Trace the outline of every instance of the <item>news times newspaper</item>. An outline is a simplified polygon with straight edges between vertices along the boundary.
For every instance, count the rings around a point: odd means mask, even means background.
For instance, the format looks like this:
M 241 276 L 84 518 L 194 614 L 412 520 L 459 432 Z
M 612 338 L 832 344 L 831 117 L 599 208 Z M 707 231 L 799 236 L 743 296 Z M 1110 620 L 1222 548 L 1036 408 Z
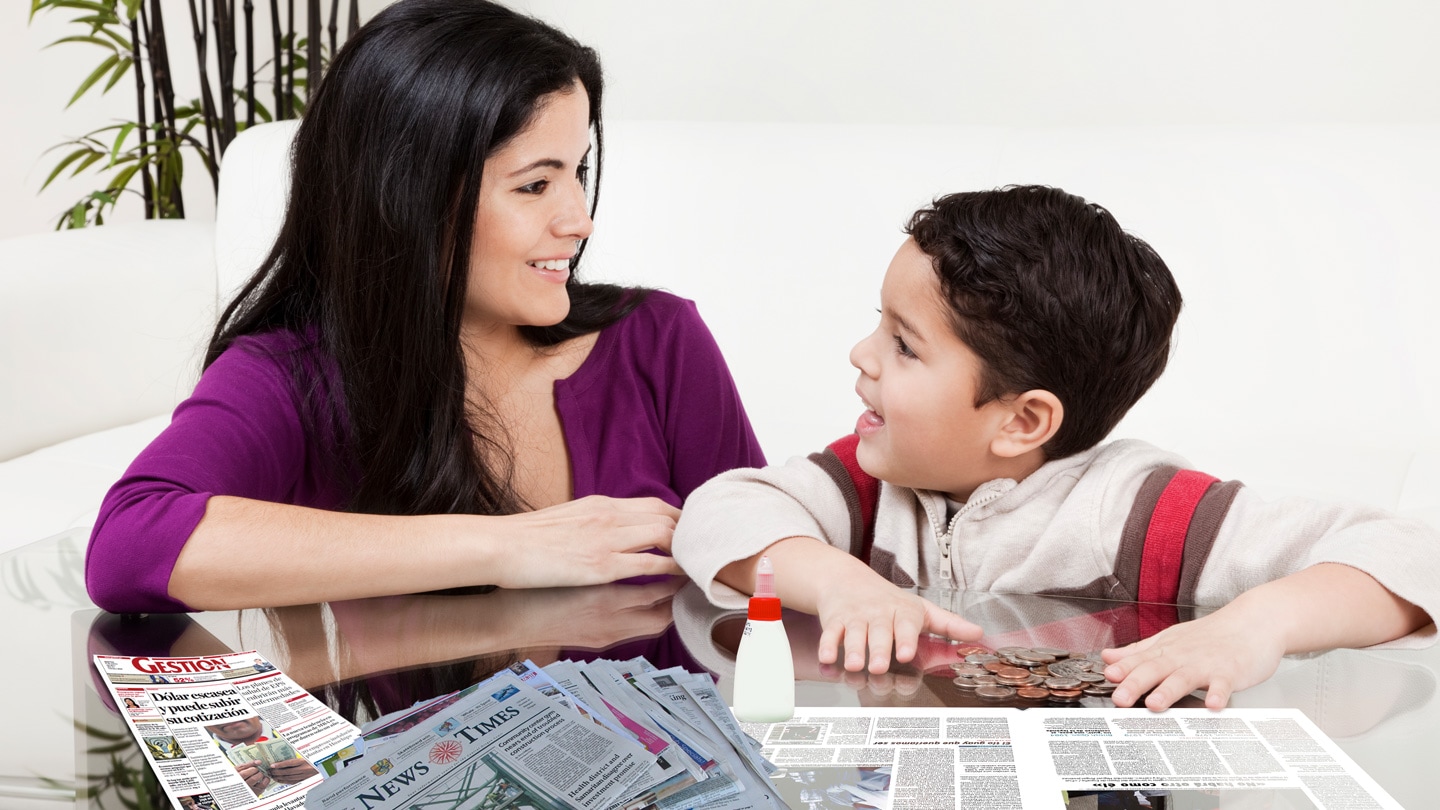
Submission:
M 1119 808 L 1194 810 L 1214 808 L 1373 808 L 1401 808 L 1298 709 L 1171 709 L 1159 714 L 1143 709 L 1028 708 L 923 709 L 801 708 L 791 721 L 772 724 L 744 724 L 743 729 L 763 743 L 762 755 L 774 763 L 773 786 L 790 808 L 864 807 L 891 810 L 1013 810 Z
M 213 656 L 168 658 L 95 655 L 94 662 L 173 805 L 184 810 L 289 810 L 302 807 L 305 793 L 323 780 L 313 763 L 352 743 L 359 730 L 304 690 L 254 651 Z
M 509 807 L 539 810 L 681 810 L 777 810 L 783 808 L 767 778 L 773 766 L 759 754 L 760 743 L 746 736 L 708 677 L 678 668 L 659 670 L 640 657 L 630 661 L 557 662 L 542 669 L 529 661 L 517 663 L 482 683 L 387 716 L 367 725 L 355 742 L 320 764 L 329 777 L 305 797 L 308 810 L 384 810 L 391 808 L 442 810 Z

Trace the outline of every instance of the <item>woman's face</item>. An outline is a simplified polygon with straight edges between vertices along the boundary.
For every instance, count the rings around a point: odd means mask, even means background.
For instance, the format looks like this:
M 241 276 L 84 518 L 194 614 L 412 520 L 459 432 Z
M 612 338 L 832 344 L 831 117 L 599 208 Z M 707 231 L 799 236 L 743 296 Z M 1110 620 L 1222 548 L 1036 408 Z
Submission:
M 588 213 L 585 185 L 590 144 L 588 95 L 577 82 L 570 91 L 553 93 L 542 98 L 532 124 L 484 162 L 471 254 L 465 318 L 467 327 L 480 331 L 524 325 L 545 326 L 561 322 L 569 312 L 570 300 L 565 286 L 579 241 L 589 236 L 594 228 Z

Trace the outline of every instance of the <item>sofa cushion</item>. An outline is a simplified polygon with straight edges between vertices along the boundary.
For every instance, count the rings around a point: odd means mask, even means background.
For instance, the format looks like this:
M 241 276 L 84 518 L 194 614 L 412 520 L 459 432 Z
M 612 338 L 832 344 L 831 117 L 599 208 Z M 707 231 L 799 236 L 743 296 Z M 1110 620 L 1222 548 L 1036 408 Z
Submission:
M 0 553 L 72 528 L 93 526 L 102 498 L 138 454 L 170 422 L 168 413 L 123 426 L 96 432 L 50 446 L 0 464 L 0 514 L 6 517 L 0 524 Z
M 212 224 L 204 222 L 157 220 L 26 236 L 0 241 L 0 375 L 5 391 L 0 400 L 0 461 L 64 440 L 170 411 L 198 379 L 201 348 L 212 327 L 215 311 L 215 274 Z

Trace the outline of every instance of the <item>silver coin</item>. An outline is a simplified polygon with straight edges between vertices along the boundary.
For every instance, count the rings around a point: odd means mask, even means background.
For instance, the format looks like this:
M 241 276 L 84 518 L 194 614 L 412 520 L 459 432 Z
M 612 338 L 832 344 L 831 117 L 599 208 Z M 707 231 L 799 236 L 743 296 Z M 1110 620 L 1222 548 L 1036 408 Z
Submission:
M 1002 700 L 1011 697 L 1015 694 L 1015 690 L 1009 686 L 989 685 L 978 687 L 975 694 L 980 697 L 989 700 Z

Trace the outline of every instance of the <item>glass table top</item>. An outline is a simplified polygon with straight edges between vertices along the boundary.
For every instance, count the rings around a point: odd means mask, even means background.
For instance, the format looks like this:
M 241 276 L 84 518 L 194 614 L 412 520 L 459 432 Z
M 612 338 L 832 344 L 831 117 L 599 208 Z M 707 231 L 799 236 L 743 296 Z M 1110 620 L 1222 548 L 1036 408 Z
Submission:
M 168 805 L 89 662 L 91 654 L 197 655 L 254 649 L 355 723 L 473 683 L 512 661 L 647 657 L 659 667 L 678 665 L 714 674 L 726 699 L 744 613 L 714 609 L 695 587 L 678 578 L 646 583 L 549 590 L 402 596 L 286 608 L 173 615 L 117 616 L 94 608 L 83 587 L 83 553 L 89 531 L 76 529 L 0 555 L 0 671 L 11 730 L 0 743 L 0 807 L 18 810 Z M 1404 807 L 1427 807 L 1431 791 L 1429 768 L 1440 761 L 1440 705 L 1436 686 L 1440 646 L 1421 651 L 1347 650 L 1285 659 L 1271 680 L 1234 696 L 1232 706 L 1300 708 Z M 931 591 L 926 597 L 986 627 L 985 646 L 1043 646 L 1085 652 L 1132 641 L 1148 630 L 1193 617 L 1191 609 L 1024 595 Z M 952 644 L 927 638 L 915 662 L 878 676 L 819 667 L 814 656 L 819 627 L 812 617 L 787 612 L 785 620 L 795 658 L 798 704 L 812 706 L 1002 706 L 952 685 L 949 664 L 957 658 Z M 1104 698 L 1086 698 L 1087 705 L 1106 705 Z

